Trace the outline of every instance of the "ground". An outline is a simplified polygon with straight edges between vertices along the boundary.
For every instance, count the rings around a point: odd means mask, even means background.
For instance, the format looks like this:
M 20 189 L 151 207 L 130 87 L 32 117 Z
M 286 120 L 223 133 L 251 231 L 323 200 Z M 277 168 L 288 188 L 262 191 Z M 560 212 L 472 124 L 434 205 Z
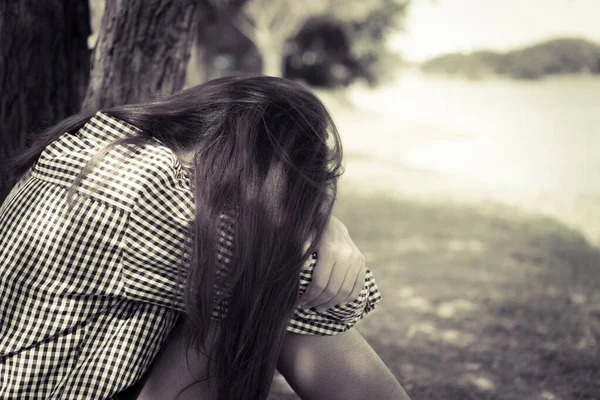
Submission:
M 375 274 L 385 302 L 357 326 L 414 399 L 494 399 L 511 400 L 600 399 L 600 291 L 600 250 L 587 242 L 582 235 L 547 217 L 522 215 L 507 207 L 479 207 L 457 204 L 421 202 L 354 195 L 350 188 L 343 188 L 335 213 L 346 224 Z M 270 399 L 297 399 L 285 387 L 277 385 Z

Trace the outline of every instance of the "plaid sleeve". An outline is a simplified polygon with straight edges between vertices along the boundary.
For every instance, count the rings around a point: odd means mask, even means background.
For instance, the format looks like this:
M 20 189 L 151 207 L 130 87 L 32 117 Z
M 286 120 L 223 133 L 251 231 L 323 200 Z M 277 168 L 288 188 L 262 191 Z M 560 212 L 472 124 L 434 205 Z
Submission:
M 189 261 L 190 242 L 188 229 L 193 218 L 193 200 L 191 190 L 185 185 L 180 165 L 172 155 L 160 154 L 160 150 L 149 149 L 149 154 L 145 154 L 143 162 L 145 181 L 130 215 L 122 246 L 122 280 L 124 296 L 132 300 L 147 302 L 183 311 L 183 289 L 185 277 L 185 270 Z
M 307 309 L 297 307 L 287 327 L 287 331 L 292 333 L 316 335 L 335 335 L 346 331 L 351 328 L 361 319 L 372 310 L 377 307 L 382 298 L 372 273 L 367 267 L 366 271 L 365 284 L 358 297 L 351 302 L 342 305 L 338 305 L 320 312 L 313 308 Z M 303 293 L 312 279 L 312 274 L 317 263 L 315 255 L 307 267 L 301 272 L 300 279 L 300 293 Z

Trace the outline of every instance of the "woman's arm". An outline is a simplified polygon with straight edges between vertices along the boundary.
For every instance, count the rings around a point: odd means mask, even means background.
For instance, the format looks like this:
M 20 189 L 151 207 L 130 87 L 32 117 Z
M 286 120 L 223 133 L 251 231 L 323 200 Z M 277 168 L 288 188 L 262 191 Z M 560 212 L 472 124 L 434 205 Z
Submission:
M 304 335 L 288 333 L 284 341 L 278 364 L 278 369 L 299 396 L 304 400 L 361 400 L 365 399 L 398 400 L 409 400 L 408 396 L 392 373 L 357 330 L 353 328 L 346 332 L 333 336 L 326 336 Z

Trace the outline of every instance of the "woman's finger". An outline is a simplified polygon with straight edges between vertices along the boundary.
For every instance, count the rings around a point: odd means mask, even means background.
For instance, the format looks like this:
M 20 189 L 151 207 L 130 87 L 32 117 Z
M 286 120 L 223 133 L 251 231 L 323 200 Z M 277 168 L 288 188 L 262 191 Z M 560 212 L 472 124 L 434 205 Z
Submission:
M 345 247 L 337 252 L 335 255 L 335 260 L 329 280 L 326 287 L 318 297 L 306 304 L 306 306 L 313 307 L 323 308 L 323 306 L 338 296 L 339 292 L 343 289 L 345 279 L 352 267 L 353 253 L 351 247 Z M 316 268 L 319 268 L 319 262 L 318 260 Z
M 317 297 L 310 301 L 303 306 L 308 308 L 315 307 L 320 307 L 336 296 L 339 292 L 345 279 L 345 275 L 348 270 L 345 268 L 341 268 L 336 264 L 334 264 L 332 270 L 329 280 L 327 284 L 321 293 Z
M 350 247 L 347 246 L 338 250 L 334 253 L 331 249 L 327 249 L 328 260 L 332 260 L 331 273 L 328 281 L 324 289 L 319 296 L 315 298 L 311 301 L 306 303 L 305 306 L 310 307 L 320 307 L 338 295 L 342 287 L 347 274 L 350 268 L 353 254 Z M 317 260 L 316 270 L 321 267 L 319 260 Z
M 335 299 L 339 297 L 343 289 L 344 291 L 344 282 L 349 271 L 348 267 L 343 269 L 337 268 L 331 276 L 336 278 L 329 281 L 328 286 L 324 292 L 316 299 L 311 302 L 307 306 L 316 308 L 320 312 L 329 307 L 329 304 L 335 301 Z
M 323 252 L 318 254 L 317 263 L 314 268 L 312 275 L 312 279 L 305 291 L 300 298 L 298 305 L 303 306 L 307 306 L 307 304 L 318 298 L 326 288 L 335 264 L 335 261 L 328 252 Z
M 359 259 L 357 263 L 360 267 L 352 290 L 349 296 L 340 303 L 343 304 L 349 303 L 359 298 L 359 296 L 365 285 L 366 273 L 366 266 L 364 258 L 361 253 Z
M 339 291 L 335 296 L 325 303 L 317 307 L 317 311 L 321 311 L 325 309 L 331 308 L 337 305 L 343 304 L 350 295 L 353 290 L 360 271 L 360 265 L 358 257 L 355 257 L 350 267 L 347 271 L 346 275 Z

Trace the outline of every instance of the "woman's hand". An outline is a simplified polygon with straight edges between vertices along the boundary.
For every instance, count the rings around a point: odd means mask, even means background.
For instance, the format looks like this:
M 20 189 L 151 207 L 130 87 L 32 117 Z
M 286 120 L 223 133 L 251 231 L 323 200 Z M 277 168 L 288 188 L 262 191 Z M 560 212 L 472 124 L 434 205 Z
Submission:
M 336 217 L 331 216 L 317 249 L 317 262 L 312 276 L 312 280 L 301 297 L 298 304 L 307 308 L 316 307 L 319 312 L 335 305 L 347 303 L 358 297 L 365 283 L 365 258 L 349 236 L 347 228 Z

